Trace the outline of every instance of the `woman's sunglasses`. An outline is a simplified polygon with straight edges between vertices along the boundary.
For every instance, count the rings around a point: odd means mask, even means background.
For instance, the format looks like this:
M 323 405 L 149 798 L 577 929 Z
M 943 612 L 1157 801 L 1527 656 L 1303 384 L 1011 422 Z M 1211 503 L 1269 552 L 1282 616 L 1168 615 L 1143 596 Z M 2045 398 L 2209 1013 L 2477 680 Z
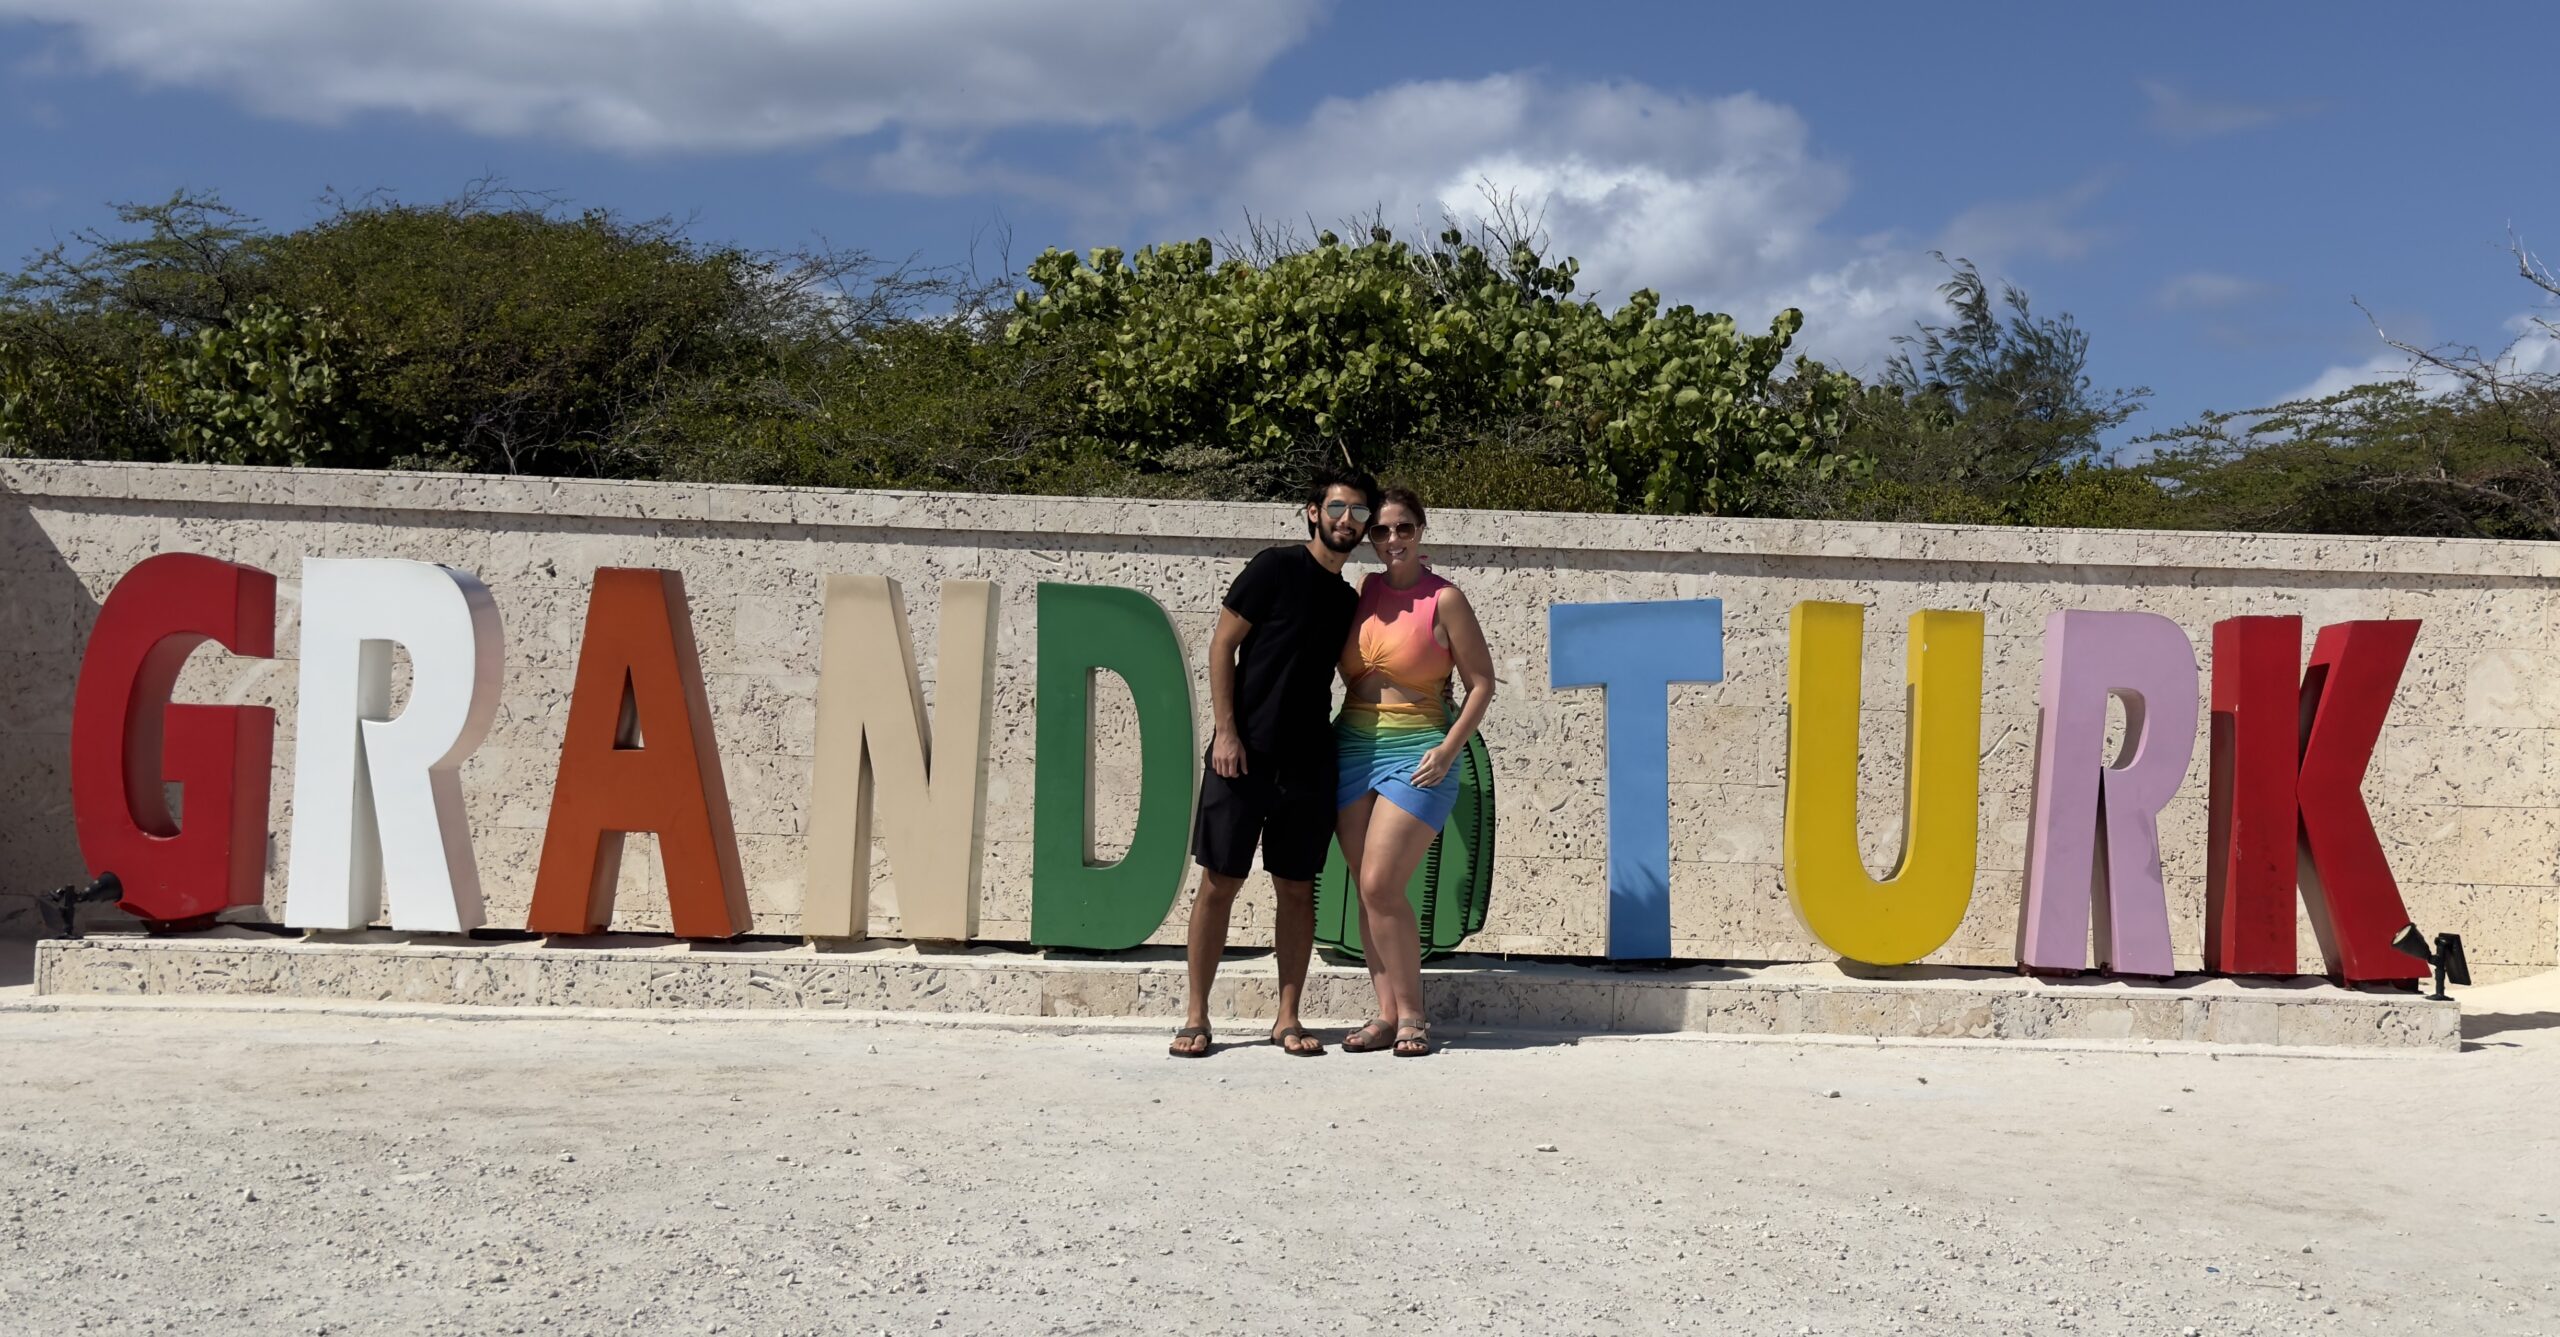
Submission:
M 1347 515 L 1354 523 L 1366 524 L 1373 513 L 1368 506 L 1339 500 L 1330 500 L 1323 503 L 1322 512 L 1329 520 L 1339 521 Z
M 1409 538 L 1418 532 L 1417 524 L 1409 521 L 1391 524 L 1381 524 L 1370 526 L 1366 536 L 1372 542 L 1383 541 L 1391 537 L 1398 538 Z

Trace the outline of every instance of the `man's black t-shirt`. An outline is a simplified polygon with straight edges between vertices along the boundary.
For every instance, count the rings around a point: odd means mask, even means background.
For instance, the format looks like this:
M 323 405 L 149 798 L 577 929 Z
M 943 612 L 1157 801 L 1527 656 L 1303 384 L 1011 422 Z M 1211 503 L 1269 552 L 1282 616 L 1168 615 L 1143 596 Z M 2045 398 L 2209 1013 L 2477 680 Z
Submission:
M 1326 720 L 1331 702 L 1331 682 L 1356 613 L 1358 596 L 1338 574 L 1328 570 L 1302 543 L 1267 549 L 1253 558 L 1228 589 L 1223 604 L 1252 625 L 1239 649 L 1234 704 L 1237 726 L 1249 756 L 1264 755 L 1286 762 L 1317 760 L 1332 755 L 1332 736 Z

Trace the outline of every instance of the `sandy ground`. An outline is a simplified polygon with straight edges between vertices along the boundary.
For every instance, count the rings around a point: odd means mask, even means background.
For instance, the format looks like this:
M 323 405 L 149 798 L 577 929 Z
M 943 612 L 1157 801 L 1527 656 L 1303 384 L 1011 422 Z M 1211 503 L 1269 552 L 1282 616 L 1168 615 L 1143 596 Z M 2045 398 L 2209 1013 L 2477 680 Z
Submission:
M 1469 1036 L 1427 1061 L 1226 1046 L 1205 1062 L 1167 1059 L 1158 1034 L 1035 1034 L 836 1022 L 467 1021 L 189 1012 L 0 1012 L 0 1330 L 14 1332 L 589 1333 L 1633 1332 L 2560 1332 L 2560 979 L 2479 990 L 2463 1054 L 2360 1059 Z

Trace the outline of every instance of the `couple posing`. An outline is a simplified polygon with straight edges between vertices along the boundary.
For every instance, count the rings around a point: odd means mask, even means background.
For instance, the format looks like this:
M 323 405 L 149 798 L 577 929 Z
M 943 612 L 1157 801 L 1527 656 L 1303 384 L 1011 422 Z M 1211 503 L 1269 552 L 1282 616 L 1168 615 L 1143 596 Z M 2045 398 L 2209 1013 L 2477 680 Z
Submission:
M 1299 1006 L 1314 944 L 1314 882 L 1337 835 L 1359 897 L 1362 939 L 1377 1002 L 1377 1016 L 1342 1039 L 1345 1050 L 1419 1056 L 1432 1052 L 1421 981 L 1418 927 L 1405 887 L 1458 799 L 1457 761 L 1494 697 L 1492 661 L 1475 614 L 1457 587 L 1427 570 L 1422 555 L 1424 507 L 1410 490 L 1383 490 L 1367 475 L 1328 471 L 1315 481 L 1304 509 L 1309 541 L 1266 549 L 1251 561 L 1226 592 L 1208 662 L 1215 726 L 1200 791 L 1193 855 L 1203 874 L 1189 920 L 1187 1015 L 1169 1050 L 1180 1057 L 1210 1053 L 1209 995 L 1226 941 L 1232 906 L 1258 847 L 1277 891 L 1278 1018 L 1270 1040 L 1294 1056 L 1320 1056 L 1324 1044 L 1300 1024 Z M 1386 569 L 1367 576 L 1356 595 L 1340 574 L 1364 536 Z M 1336 671 L 1346 684 L 1342 711 L 1327 723 Z M 1453 668 L 1468 690 L 1453 720 L 1449 687 Z

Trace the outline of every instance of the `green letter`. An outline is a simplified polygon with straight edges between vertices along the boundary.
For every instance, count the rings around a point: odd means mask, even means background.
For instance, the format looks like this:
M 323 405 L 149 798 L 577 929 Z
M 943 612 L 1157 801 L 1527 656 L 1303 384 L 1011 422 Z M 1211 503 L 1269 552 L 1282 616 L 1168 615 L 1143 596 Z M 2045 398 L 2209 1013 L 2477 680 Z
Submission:
M 1159 927 L 1180 890 L 1188 848 L 1198 762 L 1188 674 L 1174 629 L 1160 605 L 1144 594 L 1124 588 L 1043 583 L 1037 589 L 1037 640 L 1032 938 L 1036 944 L 1107 950 L 1137 946 Z M 1091 862 L 1091 686 L 1098 670 L 1121 676 L 1135 701 L 1140 745 L 1140 808 L 1128 852 L 1115 864 Z

